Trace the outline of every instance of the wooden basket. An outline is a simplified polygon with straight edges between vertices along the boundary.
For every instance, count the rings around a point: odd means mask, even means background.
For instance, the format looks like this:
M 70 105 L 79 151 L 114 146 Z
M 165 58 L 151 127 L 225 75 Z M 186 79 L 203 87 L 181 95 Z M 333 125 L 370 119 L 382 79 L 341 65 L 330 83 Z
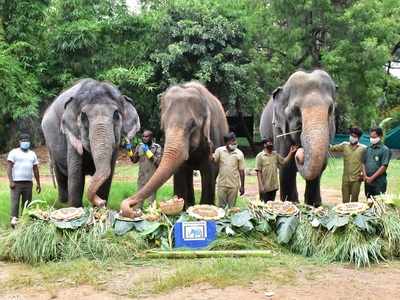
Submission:
M 166 215 L 176 215 L 180 213 L 183 209 L 184 205 L 184 200 L 181 198 L 175 198 L 165 202 L 160 202 L 160 211 Z

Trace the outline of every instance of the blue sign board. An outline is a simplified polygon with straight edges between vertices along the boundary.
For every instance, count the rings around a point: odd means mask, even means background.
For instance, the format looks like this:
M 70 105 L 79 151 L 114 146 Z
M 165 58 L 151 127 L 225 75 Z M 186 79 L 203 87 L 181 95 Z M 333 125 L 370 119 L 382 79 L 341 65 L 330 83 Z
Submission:
M 210 243 L 216 239 L 216 223 L 213 221 L 195 221 L 193 222 L 177 222 L 174 226 L 174 240 L 175 238 L 174 247 L 177 248 L 202 248 L 207 247 Z

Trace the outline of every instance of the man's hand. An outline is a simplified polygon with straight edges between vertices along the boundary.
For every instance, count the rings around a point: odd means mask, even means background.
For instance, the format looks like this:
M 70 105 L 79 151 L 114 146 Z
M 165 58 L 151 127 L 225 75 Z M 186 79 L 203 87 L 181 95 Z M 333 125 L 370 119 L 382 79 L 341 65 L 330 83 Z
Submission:
M 240 189 L 240 196 L 241 196 L 245 193 L 244 186 L 241 186 Z
M 15 187 L 15 183 L 16 182 L 12 181 L 10 183 L 10 189 L 14 189 Z
M 290 146 L 289 154 L 293 155 L 298 149 L 300 147 L 296 145 L 291 145 L 293 146 Z
M 36 191 L 39 195 L 41 192 L 41 185 L 39 184 L 38 183 L 36 187 Z
M 147 144 L 143 144 L 142 146 L 142 150 L 145 152 L 149 150 L 149 148 Z
M 369 184 L 373 183 L 374 179 L 371 177 L 365 176 L 365 182 Z

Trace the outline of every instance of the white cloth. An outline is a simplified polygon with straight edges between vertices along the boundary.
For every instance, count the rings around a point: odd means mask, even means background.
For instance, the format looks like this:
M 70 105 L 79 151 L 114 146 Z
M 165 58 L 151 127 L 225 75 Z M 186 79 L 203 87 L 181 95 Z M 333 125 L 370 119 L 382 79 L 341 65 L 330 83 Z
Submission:
M 13 162 L 12 177 L 14 181 L 32 181 L 33 177 L 33 166 L 38 164 L 38 160 L 36 155 L 33 151 L 29 150 L 27 151 L 23 151 L 19 148 L 14 148 L 16 149 L 11 150 L 8 155 L 7 160 Z

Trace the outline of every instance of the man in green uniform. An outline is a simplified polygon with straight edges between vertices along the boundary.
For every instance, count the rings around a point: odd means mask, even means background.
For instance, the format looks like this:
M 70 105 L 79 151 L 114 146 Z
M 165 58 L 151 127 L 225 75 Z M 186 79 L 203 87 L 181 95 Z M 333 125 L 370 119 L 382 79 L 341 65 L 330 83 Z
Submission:
M 367 149 L 364 157 L 363 164 L 364 173 L 365 189 L 365 193 L 367 197 L 379 195 L 385 193 L 387 188 L 387 176 L 386 171 L 390 161 L 391 155 L 389 148 L 382 143 L 383 131 L 381 128 L 374 128 L 370 130 L 370 139 L 371 145 Z
M 362 166 L 363 162 L 363 158 L 366 150 L 366 147 L 360 144 L 359 140 L 362 135 L 362 130 L 356 127 L 350 128 L 349 142 L 345 142 L 338 145 L 330 146 L 330 150 L 336 152 L 342 152 L 344 164 L 342 180 L 342 195 L 343 203 L 352 202 L 357 202 L 359 196 L 361 183 L 363 180 L 363 170 Z
M 292 146 L 286 158 L 273 151 L 273 143 L 272 139 L 266 139 L 262 141 L 264 149 L 256 157 L 256 168 L 258 183 L 259 194 L 260 200 L 265 202 L 270 201 L 275 201 L 276 193 L 279 187 L 278 176 L 278 169 L 283 165 L 290 161 L 298 147 Z
M 153 133 L 149 130 L 144 130 L 142 138 L 142 142 L 136 147 L 134 152 L 130 156 L 131 161 L 134 163 L 139 163 L 139 173 L 137 183 L 139 190 L 144 186 L 153 175 L 161 160 L 162 152 L 161 146 L 153 141 Z M 156 198 L 156 190 L 152 195 L 150 199 L 150 204 L 153 203 Z M 143 202 L 140 203 L 143 205 Z
M 217 179 L 217 192 L 218 206 L 224 208 L 227 206 L 230 208 L 235 206 L 238 190 L 242 196 L 244 193 L 244 188 L 245 172 L 244 174 L 245 165 L 244 156 L 242 152 L 237 148 L 236 137 L 234 133 L 230 131 L 224 138 L 225 145 L 216 149 L 212 159 L 216 162 L 219 167 L 219 173 Z

